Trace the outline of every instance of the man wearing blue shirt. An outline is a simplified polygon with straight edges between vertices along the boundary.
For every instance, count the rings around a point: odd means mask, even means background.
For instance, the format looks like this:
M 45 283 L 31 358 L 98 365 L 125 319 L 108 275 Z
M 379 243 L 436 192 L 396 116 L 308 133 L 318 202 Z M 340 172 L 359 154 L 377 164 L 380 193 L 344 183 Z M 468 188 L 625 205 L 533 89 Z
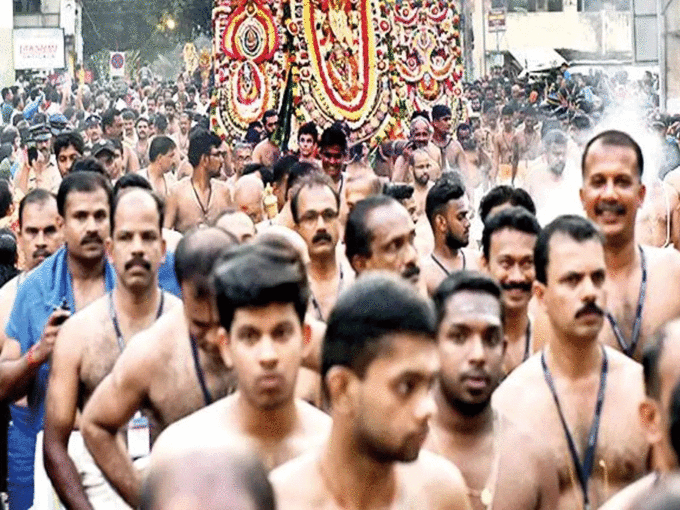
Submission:
M 21 440 L 24 447 L 19 459 L 10 459 L 10 465 L 17 461 L 24 470 L 7 488 L 13 510 L 25 510 L 33 504 L 33 462 L 35 451 L 35 437 L 42 427 L 46 386 L 51 351 L 61 324 L 71 313 L 81 309 L 114 287 L 114 272 L 105 257 L 104 241 L 109 234 L 109 220 L 112 197 L 111 187 L 103 175 L 92 172 L 77 172 L 67 176 L 61 183 L 57 197 L 57 204 L 63 229 L 65 246 L 49 257 L 28 276 L 18 291 L 6 330 L 7 338 L 0 367 L 0 398 L 15 400 L 27 394 L 28 404 L 21 416 L 12 416 L 13 423 L 23 430 L 24 436 Z

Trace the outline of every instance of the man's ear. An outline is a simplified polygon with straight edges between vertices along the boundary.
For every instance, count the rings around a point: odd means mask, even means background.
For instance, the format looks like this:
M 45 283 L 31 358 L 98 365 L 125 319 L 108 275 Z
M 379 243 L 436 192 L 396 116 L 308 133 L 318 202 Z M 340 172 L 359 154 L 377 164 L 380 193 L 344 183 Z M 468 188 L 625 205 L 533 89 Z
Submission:
M 358 379 L 354 373 L 347 367 L 337 365 L 330 368 L 325 377 L 325 381 L 331 406 L 334 412 L 336 412 L 347 415 L 353 413 L 354 408 L 358 391 Z
M 532 287 L 533 293 L 536 299 L 537 304 L 545 311 L 545 306 L 544 301 L 546 286 L 541 282 L 535 280 Z
M 640 404 L 638 410 L 641 423 L 648 443 L 653 444 L 657 444 L 663 440 L 664 434 L 663 425 L 661 422 L 661 416 L 658 407 L 658 403 L 647 396 Z
M 363 272 L 367 269 L 367 263 L 368 259 L 362 255 L 357 254 L 351 257 L 350 264 L 357 275 Z
M 231 353 L 231 343 L 230 336 L 224 327 L 220 326 L 216 333 L 217 348 L 218 347 L 220 354 L 227 368 L 233 368 L 233 363 Z

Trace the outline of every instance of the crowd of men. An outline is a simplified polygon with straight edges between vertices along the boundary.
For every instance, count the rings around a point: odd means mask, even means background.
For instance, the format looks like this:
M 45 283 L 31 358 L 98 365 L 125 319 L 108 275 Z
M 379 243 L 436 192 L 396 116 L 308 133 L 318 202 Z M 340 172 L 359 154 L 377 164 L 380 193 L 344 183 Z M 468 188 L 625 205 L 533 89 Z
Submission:
M 404 140 L 358 141 L 344 123 L 299 126 L 290 147 L 280 147 L 278 112 L 269 109 L 241 140 L 222 138 L 209 129 L 207 92 L 185 75 L 170 84 L 150 80 L 104 85 L 34 82 L 2 90 L 0 152 L 0 396 L 7 405 L 4 487 L 9 510 L 78 509 L 365 509 L 538 510 L 675 508 L 680 492 L 680 208 L 680 118 L 654 112 L 653 79 L 571 74 L 566 66 L 543 78 L 510 80 L 499 75 L 467 85 L 458 110 L 441 103 L 412 115 Z M 632 102 L 650 109 L 645 135 L 656 141 L 655 158 L 629 133 L 604 127 L 612 109 Z

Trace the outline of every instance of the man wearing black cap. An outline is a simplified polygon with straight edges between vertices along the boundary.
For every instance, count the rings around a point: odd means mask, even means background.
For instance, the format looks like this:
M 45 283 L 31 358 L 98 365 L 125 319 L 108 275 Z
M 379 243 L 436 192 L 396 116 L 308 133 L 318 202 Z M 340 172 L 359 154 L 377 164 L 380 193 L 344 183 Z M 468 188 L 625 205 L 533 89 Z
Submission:
M 451 134 L 452 122 L 452 113 L 447 105 L 435 105 L 432 109 L 432 124 L 433 130 L 432 142 L 441 150 L 440 167 L 442 172 L 453 169 L 458 169 L 465 175 L 469 175 L 467 162 L 465 154 L 460 143 L 453 138 Z
M 52 135 L 48 126 L 43 123 L 30 126 L 30 138 L 27 164 L 22 166 L 15 176 L 15 186 L 25 194 L 34 189 L 38 188 L 45 189 L 49 191 L 56 192 L 61 182 L 61 176 L 57 167 L 51 159 L 51 145 Z

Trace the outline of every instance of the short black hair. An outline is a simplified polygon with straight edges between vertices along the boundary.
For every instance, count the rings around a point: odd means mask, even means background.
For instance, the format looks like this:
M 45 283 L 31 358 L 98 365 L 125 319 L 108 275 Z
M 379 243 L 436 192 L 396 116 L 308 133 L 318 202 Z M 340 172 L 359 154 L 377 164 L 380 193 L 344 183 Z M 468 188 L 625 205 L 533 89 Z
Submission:
M 450 201 L 462 198 L 465 194 L 465 186 L 461 177 L 457 172 L 446 172 L 436 181 L 427 193 L 425 207 L 426 216 L 431 226 L 434 228 L 434 217 L 442 211 Z
M 436 325 L 435 313 L 430 302 L 420 295 L 413 286 L 393 275 L 375 273 L 361 278 L 341 294 L 329 316 L 322 349 L 322 364 L 321 373 L 323 380 L 332 366 L 343 366 L 352 370 L 359 378 L 363 378 L 371 363 L 389 349 L 389 341 L 395 335 L 406 333 L 418 335 L 428 340 L 435 341 Z
M 169 136 L 163 135 L 158 135 L 153 138 L 149 147 L 149 162 L 155 162 L 159 155 L 167 155 L 170 151 L 176 147 L 176 143 Z
M 61 151 L 71 146 L 82 156 L 84 152 L 85 145 L 82 136 L 78 133 L 74 131 L 66 131 L 56 136 L 53 143 L 53 151 L 56 157 L 58 158 Z
M 302 190 L 306 188 L 324 187 L 324 186 L 328 187 L 331 191 L 335 200 L 337 210 L 339 213 L 340 207 L 340 196 L 334 188 L 330 179 L 327 175 L 319 173 L 312 173 L 300 181 L 298 187 L 297 185 L 291 200 L 291 213 L 294 221 L 297 225 L 300 221 L 298 208 L 299 196 Z
M 237 243 L 234 236 L 221 229 L 215 227 L 201 228 L 197 227 L 186 233 L 179 242 L 175 250 L 175 271 L 177 280 L 180 285 L 185 282 L 191 282 L 195 287 L 197 298 L 206 298 L 214 292 L 210 275 L 216 262 L 227 253 L 230 248 Z
M 538 236 L 541 229 L 536 217 L 521 207 L 513 207 L 503 210 L 490 217 L 484 225 L 482 236 L 482 251 L 485 259 L 489 261 L 491 237 L 496 232 L 505 229 L 510 229 Z
M 399 183 L 386 183 L 383 188 L 382 193 L 387 196 L 391 197 L 398 201 L 405 200 L 412 198 L 414 192 L 414 188 L 412 185 Z
M 298 131 L 298 141 L 301 135 L 308 135 L 312 136 L 314 143 L 318 143 L 319 136 L 317 127 L 314 122 L 307 122 L 300 127 Z
M 536 208 L 532 198 L 527 191 L 522 188 L 517 188 L 507 185 L 498 185 L 493 188 L 481 199 L 480 206 L 480 219 L 485 223 L 491 210 L 498 206 L 508 203 L 513 206 L 523 207 L 532 214 L 536 215 Z
M 113 188 L 114 196 L 118 196 L 119 192 L 125 189 L 130 188 L 136 187 L 151 190 L 153 189 L 149 181 L 141 175 L 136 173 L 129 173 L 121 176 L 116 182 Z
M 166 116 L 162 113 L 156 113 L 153 118 L 153 125 L 156 131 L 163 133 L 167 130 L 168 125 L 168 121 Z
M 81 159 L 77 159 L 74 163 L 69 173 L 81 172 L 85 171 L 98 173 L 107 179 L 110 179 L 105 169 L 100 161 L 91 156 Z
M 340 147 L 341 151 L 346 154 L 347 150 L 347 137 L 344 131 L 340 128 L 333 125 L 324 130 L 318 143 L 319 149 L 321 150 L 325 148 L 336 146 Z
M 12 193 L 9 182 L 4 179 L 0 179 L 0 218 L 4 218 L 8 215 L 10 207 L 13 201 Z
M 276 162 L 272 168 L 272 176 L 273 182 L 281 184 L 285 178 L 289 175 L 291 169 L 298 161 L 298 157 L 293 155 L 285 155 Z
M 432 107 L 431 116 L 432 114 L 432 120 L 435 121 L 447 116 L 451 116 L 452 114 L 450 107 L 442 104 L 439 104 Z
M 271 109 L 264 111 L 262 118 L 262 124 L 266 123 L 266 120 L 271 117 L 278 116 L 278 112 L 275 110 Z
M 557 218 L 544 227 L 538 235 L 534 251 L 534 260 L 536 276 L 536 280 L 546 285 L 547 283 L 547 269 L 549 261 L 549 247 L 550 241 L 555 234 L 563 234 L 575 241 L 581 243 L 592 240 L 604 242 L 603 236 L 591 221 L 582 217 L 574 215 L 564 215 Z
M 371 243 L 373 239 L 373 233 L 368 230 L 367 221 L 370 214 L 375 210 L 379 208 L 395 205 L 402 207 L 394 198 L 384 195 L 373 195 L 357 202 L 348 216 L 345 229 L 345 243 L 347 260 L 351 263 L 354 256 L 359 255 L 369 257 L 371 256 Z
M 120 111 L 114 108 L 110 108 L 103 112 L 101 119 L 101 123 L 102 131 L 106 134 L 106 128 L 113 125 L 116 116 L 120 116 Z
M 320 173 L 319 168 L 315 164 L 308 162 L 301 162 L 299 161 L 290 167 L 286 188 L 286 196 L 288 192 L 295 187 L 300 180 L 309 175 L 315 173 Z
M 54 194 L 42 188 L 36 188 L 25 195 L 21 200 L 19 204 L 18 218 L 19 224 L 19 229 L 21 230 L 23 223 L 24 210 L 27 205 L 34 204 L 43 204 L 50 200 L 57 200 Z
M 110 229 L 111 234 L 113 234 L 115 230 L 115 215 L 121 199 L 125 195 L 134 189 L 138 189 L 147 192 L 153 199 L 156 205 L 156 209 L 159 217 L 159 232 L 162 233 L 165 210 L 165 202 L 159 195 L 152 190 L 150 190 L 143 186 L 131 186 L 129 185 L 123 188 L 119 188 L 117 193 L 115 193 L 111 212 Z
M 669 405 L 669 429 L 670 441 L 677 461 L 680 457 L 680 380 L 675 382 Z
M 298 251 L 283 238 L 272 239 L 268 238 L 234 248 L 215 266 L 213 273 L 213 283 L 221 325 L 229 332 L 236 310 L 240 308 L 266 306 L 272 303 L 289 303 L 293 305 L 302 326 L 310 297 L 309 284 L 304 264 Z
M 446 312 L 446 305 L 451 296 L 460 292 L 467 291 L 483 293 L 490 295 L 500 302 L 501 318 L 503 320 L 503 304 L 501 288 L 495 280 L 489 276 L 480 272 L 467 270 L 462 270 L 453 272 L 445 278 L 437 288 L 433 296 L 433 300 L 437 318 L 437 325 L 441 324 Z
M 65 206 L 68 195 L 72 192 L 94 192 L 101 189 L 106 193 L 109 207 L 109 214 L 112 209 L 113 203 L 113 195 L 111 186 L 107 178 L 103 175 L 97 172 L 89 171 L 75 171 L 68 174 L 62 181 L 59 187 L 57 195 L 57 208 L 60 215 L 64 218 L 65 210 Z
M 594 136 L 586 145 L 584 149 L 581 161 L 582 175 L 585 175 L 585 164 L 590 149 L 594 143 L 599 141 L 603 145 L 607 146 L 622 147 L 633 149 L 636 155 L 638 176 L 641 181 L 643 173 L 644 159 L 640 145 L 628 134 L 617 130 L 608 130 Z
M 668 332 L 665 326 L 656 331 L 651 342 L 648 343 L 643 350 L 641 362 L 643 369 L 645 392 L 647 396 L 658 401 L 660 398 L 660 363 L 665 346 L 666 337 Z
M 189 163 L 194 167 L 198 166 L 203 155 L 209 155 L 213 147 L 218 148 L 222 142 L 221 138 L 215 133 L 201 129 L 198 129 L 190 135 L 188 154 Z

